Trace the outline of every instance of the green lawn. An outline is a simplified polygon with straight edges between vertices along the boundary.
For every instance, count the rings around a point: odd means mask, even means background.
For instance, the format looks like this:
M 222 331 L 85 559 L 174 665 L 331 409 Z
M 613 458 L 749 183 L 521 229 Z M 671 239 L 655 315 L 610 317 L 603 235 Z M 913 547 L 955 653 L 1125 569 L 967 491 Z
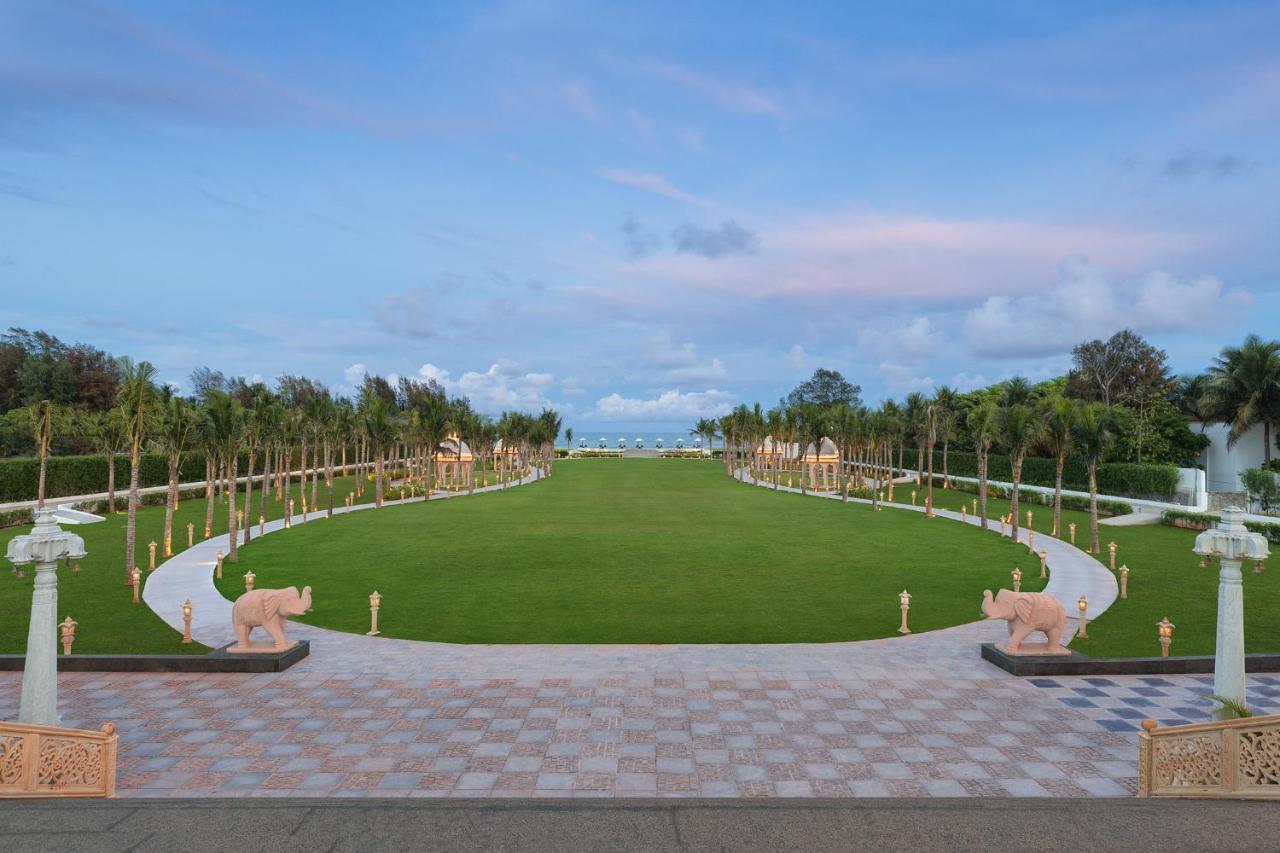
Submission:
M 1166 615 L 1175 625 L 1171 655 L 1195 655 L 1214 654 L 1218 582 L 1216 561 L 1206 570 L 1199 569 L 1199 557 L 1191 552 L 1197 532 L 1163 525 L 1120 527 L 1100 525 L 1101 563 L 1109 565 L 1107 542 L 1117 542 L 1117 565 L 1129 566 L 1129 599 L 1120 599 L 1088 629 L 1089 638 L 1072 641 L 1072 648 L 1094 657 L 1159 656 L 1156 625 Z M 1280 548 L 1274 547 L 1262 575 L 1253 574 L 1252 565 L 1246 566 L 1244 582 L 1246 650 L 1250 652 L 1275 652 L 1280 649 Z M 1077 522 L 1077 546 L 1088 548 L 1088 513 L 1063 510 L 1064 538 L 1068 523 Z M 961 501 L 970 506 L 974 494 L 935 489 L 935 507 L 958 510 Z M 1038 539 L 1052 530 L 1052 507 L 1023 504 L 1019 511 L 1031 508 Z M 995 517 L 1008 512 L 1008 501 L 991 499 L 988 512 Z M 911 486 L 898 486 L 896 497 L 909 501 Z M 922 490 L 917 499 L 923 504 Z
M 73 653 L 128 653 L 153 654 L 202 653 L 209 650 L 197 644 L 181 644 L 181 637 L 141 602 L 133 605 L 131 587 L 124 585 L 124 568 L 126 513 L 110 514 L 104 522 L 66 528 L 83 537 L 88 557 L 81 561 L 81 573 L 58 569 L 58 620 L 70 614 L 78 623 Z M 6 562 L 0 573 L 0 653 L 20 653 L 25 651 L 34 573 L 29 567 L 23 580 L 10 573 L 11 565 Z M 138 565 L 142 570 L 145 585 L 149 541 L 159 542 L 157 564 L 163 561 L 164 507 L 142 507 L 137 516 Z M 175 517 L 173 545 L 176 551 L 186 547 L 186 523 L 194 523 L 197 540 L 202 536 L 206 502 L 202 499 L 183 501 Z M 225 502 L 215 501 L 213 535 L 227 533 L 227 510 Z M 346 493 L 355 487 L 354 477 L 335 479 L 335 506 L 341 506 Z M 25 526 L 0 530 L 0 552 L 12 537 L 31 530 Z M 267 516 L 276 519 L 282 515 L 281 502 L 270 500 Z M 374 491 L 370 482 L 361 501 L 372 501 Z M 261 505 L 259 489 L 255 488 L 254 516 Z M 322 507 L 326 498 L 325 487 L 321 482 L 318 494 Z M 296 479 L 293 491 L 295 506 L 299 506 Z
M 559 462 L 551 479 L 504 493 L 364 512 L 270 536 L 244 550 L 239 568 L 225 576 L 220 589 L 231 599 L 243 591 L 242 574 L 252 568 L 259 586 L 314 586 L 314 611 L 304 620 L 343 631 L 368 631 L 368 594 L 381 592 L 380 628 L 385 636 L 470 643 L 602 643 L 827 642 L 893 636 L 899 623 L 898 594 L 904 587 L 913 594 L 911 626 L 925 631 L 977 619 L 982 590 L 1006 584 L 1014 564 L 1027 571 L 1027 589 L 1041 588 L 1023 549 L 993 535 L 899 510 L 874 514 L 864 506 L 773 492 L 728 480 L 720 462 L 586 459 Z

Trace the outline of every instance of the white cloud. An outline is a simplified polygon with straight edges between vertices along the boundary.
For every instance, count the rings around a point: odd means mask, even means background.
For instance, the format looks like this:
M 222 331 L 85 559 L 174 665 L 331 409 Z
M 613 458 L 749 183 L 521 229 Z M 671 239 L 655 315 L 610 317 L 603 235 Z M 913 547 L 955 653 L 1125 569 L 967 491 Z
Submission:
M 366 364 L 357 362 L 344 370 L 344 378 L 347 385 L 354 387 L 359 385 L 368 371 Z
M 878 372 L 890 390 L 899 393 L 931 390 L 935 385 L 933 378 L 919 373 L 915 366 L 902 364 L 883 360 L 878 366 Z
M 722 361 L 718 358 L 713 358 L 709 364 L 695 365 L 676 368 L 667 371 L 665 375 L 668 381 L 675 382 L 708 382 L 721 380 L 727 376 L 727 372 Z
M 777 99 L 765 93 L 741 84 L 722 80 L 670 63 L 653 61 L 640 63 L 641 70 L 645 73 L 674 83 L 688 91 L 716 102 L 728 111 L 746 115 L 766 116 L 780 119 L 786 117 L 786 110 Z
M 704 391 L 683 393 L 676 390 L 665 391 L 654 398 L 626 398 L 616 392 L 597 401 L 594 416 L 602 420 L 653 421 L 694 420 L 705 417 L 719 417 L 731 410 L 734 397 L 729 392 L 714 389 Z
M 910 363 L 917 363 L 934 354 L 941 341 L 942 335 L 933 328 L 927 316 L 917 316 L 904 326 L 900 325 L 895 321 L 877 322 L 875 326 L 865 328 L 858 333 L 859 348 L 870 351 L 880 356 Z
M 803 346 L 797 343 L 792 346 L 787 355 L 788 364 L 794 369 L 799 370 L 803 370 L 809 360 L 809 356 Z
M 695 205 L 706 206 L 708 202 L 675 186 L 662 176 L 654 173 L 611 169 L 604 169 L 599 171 L 600 176 L 619 184 Z
M 1188 331 L 1213 326 L 1251 304 L 1252 296 L 1245 290 L 1224 291 L 1221 281 L 1208 275 L 1184 281 L 1164 272 L 1152 272 L 1137 282 L 1111 282 L 1102 270 L 1089 264 L 1085 258 L 1073 257 L 1061 263 L 1058 283 L 1046 292 L 1015 297 L 993 296 L 966 314 L 964 325 L 969 350 L 976 355 L 992 357 L 1017 356 L 1035 357 L 1057 354 L 1088 338 L 1105 337 L 1126 326 L 1143 333 Z
M 554 377 L 552 373 L 524 371 L 512 362 L 503 360 L 493 363 L 485 372 L 467 371 L 454 380 L 448 371 L 430 363 L 424 363 L 418 370 L 418 375 L 424 379 L 437 381 L 451 395 L 468 397 L 475 409 L 492 415 L 508 409 L 531 411 L 556 405 L 547 397 L 547 392 L 554 383 Z
M 581 116 L 590 119 L 596 119 L 600 114 L 588 84 L 582 80 L 570 80 L 561 84 L 560 92 L 569 109 Z
M 964 372 L 959 372 L 952 377 L 950 384 L 958 391 L 962 393 L 986 387 L 993 383 L 982 374 L 971 374 Z
M 696 345 L 691 342 L 677 342 L 668 331 L 661 331 L 651 341 L 649 349 L 648 362 L 650 366 L 661 368 L 676 368 L 694 366 L 697 361 Z

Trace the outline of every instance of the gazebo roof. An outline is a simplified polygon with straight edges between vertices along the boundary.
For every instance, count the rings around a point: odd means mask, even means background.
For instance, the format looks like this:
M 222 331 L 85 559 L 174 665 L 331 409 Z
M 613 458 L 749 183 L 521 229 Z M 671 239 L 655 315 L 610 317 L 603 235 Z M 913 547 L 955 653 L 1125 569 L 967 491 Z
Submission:
M 448 461 L 471 461 L 474 457 L 469 445 L 456 436 L 450 436 L 441 442 L 437 451 L 436 458 Z M 459 444 L 462 448 L 459 454 Z

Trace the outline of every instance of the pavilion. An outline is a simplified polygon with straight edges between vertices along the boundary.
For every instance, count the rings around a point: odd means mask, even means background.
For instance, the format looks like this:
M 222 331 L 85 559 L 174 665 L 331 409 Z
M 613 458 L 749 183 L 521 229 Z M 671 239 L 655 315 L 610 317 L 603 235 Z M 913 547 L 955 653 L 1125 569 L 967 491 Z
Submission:
M 468 444 L 455 434 L 441 442 L 434 458 L 437 474 L 437 482 L 444 488 L 457 489 L 470 483 L 474 476 L 474 456 Z

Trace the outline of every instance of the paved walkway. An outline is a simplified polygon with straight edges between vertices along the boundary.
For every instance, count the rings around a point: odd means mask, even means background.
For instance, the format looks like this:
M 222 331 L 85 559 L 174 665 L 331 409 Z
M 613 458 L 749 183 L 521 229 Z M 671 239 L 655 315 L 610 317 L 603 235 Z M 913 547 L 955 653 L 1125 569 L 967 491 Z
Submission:
M 1046 563 L 1050 576 L 1044 592 L 1055 596 L 1062 604 L 1069 617 L 1078 613 L 1078 599 L 1081 594 L 1086 595 L 1088 605 L 1087 616 L 1090 620 L 1098 618 L 1114 603 L 1119 594 L 1118 583 L 1111 571 L 1089 554 L 1066 541 L 1041 533 L 1035 537 L 1035 551 L 1047 551 Z M 971 515 L 938 508 L 934 510 L 935 517 L 980 526 L 980 519 Z M 882 503 L 887 508 L 924 513 L 925 507 L 898 503 Z M 807 491 L 802 493 L 810 497 L 841 500 L 841 494 Z M 745 483 L 752 483 L 752 476 L 744 469 L 739 469 L 734 476 Z M 1030 531 L 1020 527 L 1018 541 L 1026 544 Z M 999 535 L 1000 524 L 997 520 L 988 522 L 993 535 Z M 803 492 L 798 488 L 779 486 L 777 490 L 798 494 Z M 869 499 L 850 497 L 848 502 L 870 505 Z M 755 485 L 773 490 L 775 486 L 761 479 Z
M 1136 721 L 1148 716 L 1167 723 L 1207 718 L 1211 707 L 1205 677 L 1017 679 L 979 659 L 978 644 L 1006 634 L 1001 623 L 977 622 L 940 631 L 855 643 L 762 645 L 457 645 L 375 638 L 294 624 L 290 633 L 312 641 L 311 656 L 283 674 L 65 674 L 59 680 L 65 724 L 92 727 L 114 720 L 122 731 L 118 789 L 122 796 L 583 797 L 636 796 L 723 797 L 832 796 L 1124 796 L 1136 789 Z M 168 561 L 148 582 L 148 601 L 173 625 L 175 602 L 199 588 L 209 592 L 215 544 L 201 543 L 200 559 Z M 197 623 L 197 638 L 213 644 L 229 633 L 229 603 L 202 599 L 196 611 L 223 614 Z M 1253 677 L 1249 702 L 1262 713 L 1280 706 L 1280 677 Z M 18 711 L 20 673 L 0 673 L 0 719 Z M 1073 556 L 1065 548 L 1050 557 L 1058 577 Z
M 177 631 L 183 631 L 183 603 L 189 598 L 193 606 L 192 635 L 197 642 L 216 648 L 235 640 L 231 620 L 232 603 L 222 596 L 213 583 L 217 552 L 228 553 L 230 545 L 229 534 L 222 534 L 196 543 L 192 547 L 179 552 L 156 568 L 146 579 L 142 596 L 148 606 Z M 503 490 L 504 484 L 495 484 L 468 492 L 437 491 L 430 500 L 450 499 Z M 294 515 L 290 522 L 294 526 L 326 522 L 325 509 Z M 505 486 L 511 488 L 534 482 L 545 475 L 535 466 L 529 475 Z M 376 508 L 373 503 L 334 507 L 334 515 Z M 384 507 L 424 502 L 428 498 L 419 497 L 384 501 Z M 284 518 L 265 523 L 265 533 L 270 534 L 284 529 Z M 234 565 L 224 564 L 224 571 L 234 571 Z

